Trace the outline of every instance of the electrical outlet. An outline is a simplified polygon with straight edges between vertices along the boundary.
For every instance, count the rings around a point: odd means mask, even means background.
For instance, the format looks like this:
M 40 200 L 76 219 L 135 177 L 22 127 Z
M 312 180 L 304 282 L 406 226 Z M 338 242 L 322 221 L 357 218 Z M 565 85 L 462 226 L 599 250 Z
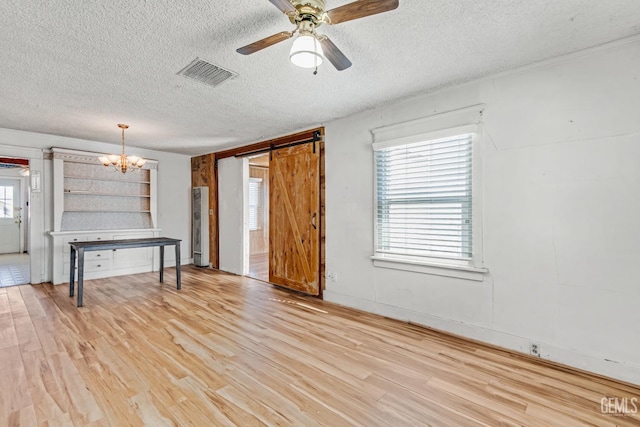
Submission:
M 337 280 L 337 273 L 335 272 L 327 271 L 325 275 L 327 279 L 329 279 L 334 282 L 338 281 Z
M 536 343 L 530 343 L 530 354 L 537 357 L 540 357 L 540 348 L 538 344 Z

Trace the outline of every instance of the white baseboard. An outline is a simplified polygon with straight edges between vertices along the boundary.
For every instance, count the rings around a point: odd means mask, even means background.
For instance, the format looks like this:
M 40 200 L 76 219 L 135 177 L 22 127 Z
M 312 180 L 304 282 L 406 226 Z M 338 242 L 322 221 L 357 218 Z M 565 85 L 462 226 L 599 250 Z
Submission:
M 466 323 L 458 322 L 373 301 L 363 299 L 325 290 L 323 294 L 323 299 L 330 302 L 395 319 L 419 324 L 435 329 L 480 341 L 524 354 L 529 354 L 530 339 Z M 640 385 L 640 366 L 624 362 L 603 359 L 579 353 L 548 343 L 537 341 L 541 350 L 541 358 L 630 383 Z

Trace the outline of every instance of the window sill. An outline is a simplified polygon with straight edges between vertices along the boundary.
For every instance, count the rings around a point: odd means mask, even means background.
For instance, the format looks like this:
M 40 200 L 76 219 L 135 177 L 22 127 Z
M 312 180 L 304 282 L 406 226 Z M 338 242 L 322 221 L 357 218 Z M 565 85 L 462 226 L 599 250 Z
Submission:
M 385 268 L 427 274 L 477 281 L 483 281 L 485 275 L 489 269 L 469 266 L 447 264 L 432 262 L 420 261 L 397 258 L 384 257 L 373 255 L 371 258 L 375 267 Z

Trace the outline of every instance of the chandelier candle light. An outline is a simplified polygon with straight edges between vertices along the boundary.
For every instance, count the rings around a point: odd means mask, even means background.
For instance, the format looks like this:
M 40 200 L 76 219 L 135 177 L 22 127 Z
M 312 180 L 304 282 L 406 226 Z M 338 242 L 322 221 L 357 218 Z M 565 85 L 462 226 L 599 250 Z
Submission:
M 118 124 L 117 126 L 122 129 L 122 151 L 120 155 L 111 154 L 106 156 L 100 156 L 99 159 L 105 167 L 112 167 L 114 171 L 119 171 L 124 174 L 128 171 L 138 172 L 146 162 L 146 160 L 138 156 L 126 156 L 125 151 L 124 132 L 129 126 L 125 124 Z

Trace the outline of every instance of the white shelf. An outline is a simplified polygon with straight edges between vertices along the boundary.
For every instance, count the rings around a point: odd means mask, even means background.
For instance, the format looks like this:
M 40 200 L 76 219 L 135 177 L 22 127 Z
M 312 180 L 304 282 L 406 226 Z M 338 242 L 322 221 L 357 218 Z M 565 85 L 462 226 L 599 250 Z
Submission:
M 65 190 L 64 193 L 66 195 L 75 195 L 82 196 L 86 195 L 97 196 L 122 197 L 145 198 L 150 198 L 151 196 L 147 194 L 122 194 L 114 193 L 94 192 L 78 190 Z
M 65 210 L 65 212 L 84 212 L 107 213 L 149 213 L 152 211 L 148 210 L 135 210 L 131 209 L 127 210 L 120 210 L 98 209 L 72 209 L 70 210 Z
M 65 175 L 64 178 L 67 179 L 89 180 L 92 181 L 113 182 L 132 183 L 145 184 L 149 185 L 150 181 L 144 180 L 140 180 L 118 179 L 112 179 L 96 177 L 80 176 L 71 176 Z

